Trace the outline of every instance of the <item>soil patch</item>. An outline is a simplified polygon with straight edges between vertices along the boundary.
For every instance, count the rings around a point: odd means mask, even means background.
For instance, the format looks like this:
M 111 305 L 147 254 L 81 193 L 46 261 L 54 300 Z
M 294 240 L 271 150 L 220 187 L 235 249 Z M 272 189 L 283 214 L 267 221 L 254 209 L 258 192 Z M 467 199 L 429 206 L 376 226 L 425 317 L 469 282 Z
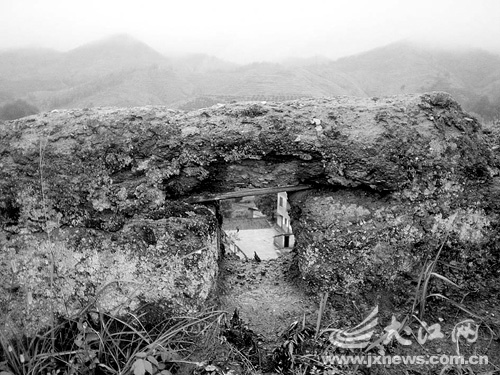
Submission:
M 318 305 L 313 296 L 309 296 L 299 287 L 290 274 L 293 254 L 289 253 L 283 255 L 276 259 L 259 262 L 253 260 L 245 261 L 233 256 L 226 257 L 221 266 L 221 280 L 223 292 L 221 296 L 221 307 L 231 313 L 237 308 L 239 316 L 258 337 L 258 344 L 263 353 L 263 357 L 269 356 L 274 348 L 279 344 L 281 334 L 287 330 L 291 323 L 304 320 L 313 325 L 317 318 Z
M 282 367 L 284 373 L 291 373 L 290 363 L 295 362 L 295 370 L 300 368 L 307 373 L 318 371 L 335 371 L 339 374 L 347 373 L 364 374 L 397 374 L 401 373 L 424 374 L 456 374 L 460 373 L 495 374 L 499 369 L 499 315 L 498 295 L 481 303 L 468 302 L 476 307 L 475 312 L 486 318 L 481 324 L 477 341 L 473 343 L 462 340 L 459 345 L 459 352 L 466 358 L 472 355 L 489 356 L 489 365 L 428 365 L 407 364 L 371 367 L 350 365 L 346 367 L 317 363 L 323 354 L 348 355 L 363 354 L 363 349 L 349 350 L 333 347 L 325 334 L 318 338 L 314 336 L 319 307 L 319 296 L 306 294 L 292 273 L 293 253 L 289 253 L 272 260 L 259 262 L 254 260 L 244 261 L 229 254 L 221 264 L 220 289 L 220 307 L 229 312 L 229 318 L 237 311 L 237 329 L 247 335 L 255 349 L 250 356 L 256 371 L 267 373 L 277 373 L 276 366 Z M 400 345 L 393 339 L 389 344 L 380 345 L 370 350 L 369 355 L 408 356 L 457 356 L 457 345 L 451 341 L 454 324 L 472 317 L 446 303 L 429 303 L 426 319 L 432 323 L 440 323 L 445 337 L 419 345 L 417 339 L 420 327 L 415 318 L 401 335 L 407 340 L 413 341 L 411 346 Z M 361 311 L 355 308 L 358 303 L 340 305 L 339 296 L 331 295 L 322 319 L 322 329 L 329 325 L 340 330 L 351 328 L 363 320 L 370 306 L 359 305 Z M 389 313 L 388 306 L 379 303 L 381 310 L 373 341 L 385 333 L 384 328 L 390 324 L 389 314 L 401 321 L 407 312 L 392 306 Z M 294 355 L 288 355 L 288 342 L 293 342 Z

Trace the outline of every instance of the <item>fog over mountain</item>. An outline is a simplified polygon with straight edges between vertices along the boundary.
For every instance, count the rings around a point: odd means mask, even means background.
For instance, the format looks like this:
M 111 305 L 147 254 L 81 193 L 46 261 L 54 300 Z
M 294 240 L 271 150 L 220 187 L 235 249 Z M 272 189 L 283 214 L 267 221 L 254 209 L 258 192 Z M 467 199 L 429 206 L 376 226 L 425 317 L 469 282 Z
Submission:
M 1 0 L 0 5 L 0 49 L 34 47 L 54 49 L 65 53 L 91 41 L 122 33 L 132 35 L 163 54 L 176 55 L 199 53 L 211 55 L 236 63 L 247 63 L 267 61 L 276 62 L 288 58 L 308 58 L 312 56 L 323 56 L 332 59 L 353 55 L 402 40 L 422 40 L 428 45 L 476 47 L 500 54 L 500 23 L 497 18 L 500 13 L 500 2 L 496 0 L 427 0 L 411 1 L 389 0 L 310 0 L 306 2 L 294 0 L 255 0 L 248 2 L 225 0 L 194 0 L 176 1 L 150 0 L 143 2 L 128 0 Z
M 236 64 L 203 54 L 176 56 L 165 56 L 141 41 L 130 36 L 121 34 L 82 45 L 65 53 L 47 49 L 21 49 L 0 52 L 0 106 L 15 102 L 34 106 L 42 111 L 63 108 L 102 106 L 128 106 L 161 105 L 188 110 L 236 100 L 284 100 L 300 98 L 343 95 L 376 96 L 443 90 L 452 93 L 466 109 L 477 113 L 487 120 L 498 118 L 500 111 L 500 56 L 478 49 L 444 49 L 437 47 L 430 48 L 414 42 L 402 41 L 351 56 L 335 60 L 319 57 L 307 59 L 289 59 L 279 63 L 266 62 L 246 64 Z
M 442 89 L 451 92 L 465 107 L 489 120 L 498 117 L 498 57 L 500 53 L 500 0 L 422 0 L 418 1 L 380 0 L 310 0 L 306 2 L 291 0 L 254 0 L 250 2 L 188 0 L 184 1 L 80 0 L 2 0 L 0 4 L 0 119 L 14 118 L 38 110 L 75 107 L 104 106 L 164 105 L 175 108 L 191 109 L 234 100 L 282 100 L 314 96 L 352 95 L 365 96 L 408 93 Z

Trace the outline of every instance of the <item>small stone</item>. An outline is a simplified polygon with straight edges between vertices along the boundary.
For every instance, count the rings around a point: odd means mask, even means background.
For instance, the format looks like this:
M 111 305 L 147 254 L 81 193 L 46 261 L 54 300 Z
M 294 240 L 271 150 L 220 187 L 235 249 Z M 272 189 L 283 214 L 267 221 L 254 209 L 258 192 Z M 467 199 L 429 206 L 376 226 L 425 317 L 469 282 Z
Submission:
M 185 137 L 198 134 L 200 133 L 200 131 L 197 127 L 191 126 L 190 126 L 182 129 L 181 132 L 182 137 Z

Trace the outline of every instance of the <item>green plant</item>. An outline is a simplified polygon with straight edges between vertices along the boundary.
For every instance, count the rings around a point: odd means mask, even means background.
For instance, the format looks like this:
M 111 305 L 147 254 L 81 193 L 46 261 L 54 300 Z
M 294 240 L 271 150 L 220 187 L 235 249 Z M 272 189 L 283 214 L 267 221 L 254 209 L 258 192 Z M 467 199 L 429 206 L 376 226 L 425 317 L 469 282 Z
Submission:
M 434 259 L 426 262 L 420 274 L 417 286 L 415 292 L 414 300 L 410 316 L 414 316 L 414 315 L 419 305 L 418 318 L 419 323 L 423 319 L 425 312 L 427 300 L 430 298 L 435 297 L 442 299 L 450 303 L 464 312 L 482 321 L 484 319 L 462 304 L 450 298 L 445 296 L 441 293 L 429 293 L 431 278 L 433 277 L 442 281 L 456 288 L 460 289 L 461 287 L 446 277 L 435 272 L 434 271 L 444 246 L 446 244 L 448 237 L 448 233 L 442 243 Z
M 329 294 L 330 293 L 326 292 L 324 293 L 323 293 L 321 298 L 316 327 L 316 331 L 315 336 L 317 339 L 318 335 L 319 337 L 322 318 L 327 305 L 327 302 Z
M 422 323 L 428 299 L 432 297 L 438 297 L 449 302 L 463 311 L 476 318 L 482 320 L 482 318 L 475 314 L 469 309 L 463 305 L 439 293 L 429 293 L 432 278 L 438 279 L 450 285 L 460 289 L 460 286 L 455 283 L 444 276 L 435 272 L 435 268 L 438 262 L 443 249 L 448 239 L 449 233 L 447 233 L 434 258 L 425 262 L 419 276 L 412 307 L 410 313 L 405 316 L 402 321 L 397 332 L 398 334 L 402 331 L 411 331 L 408 326 L 412 319 L 415 319 L 427 332 L 427 327 Z M 380 347 L 390 334 L 390 332 L 386 332 L 368 346 L 364 351 L 367 352 L 374 348 Z M 418 318 L 415 314 L 417 311 L 418 306 Z
M 273 352 L 273 359 L 275 370 L 281 373 L 294 373 L 298 370 L 305 373 L 309 366 L 311 360 L 310 356 L 304 355 L 305 348 L 309 346 L 322 346 L 316 331 L 311 327 L 306 324 L 304 315 L 302 322 L 296 321 L 292 323 L 289 327 L 282 335 L 283 342 Z
M 191 317 L 185 316 L 168 319 L 152 329 L 146 331 L 140 317 L 130 314 L 123 318 L 119 318 L 93 310 L 89 310 L 75 319 L 62 321 L 50 329 L 32 338 L 13 333 L 10 338 L 0 334 L 0 375 L 26 375 L 62 373 L 70 375 L 94 373 L 98 369 L 102 374 L 169 375 L 173 368 L 183 363 L 200 367 L 206 364 L 202 362 L 190 361 L 194 343 L 200 340 L 202 336 L 209 334 L 210 328 L 218 325 L 225 313 L 221 311 L 204 312 Z
M 437 278 L 455 287 L 460 288 L 457 284 L 453 282 L 444 276 L 434 272 L 435 268 L 440 256 L 444 246 L 448 238 L 448 233 L 444 239 L 434 259 L 426 262 L 420 274 L 417 286 L 415 292 L 414 302 L 412 307 L 412 311 L 411 315 L 413 315 L 416 310 L 417 304 L 419 307 L 419 319 L 422 320 L 425 312 L 426 304 L 428 298 L 437 295 L 433 294 L 429 295 L 429 288 L 431 277 Z
M 238 117 L 248 117 L 252 118 L 262 116 L 264 115 L 269 111 L 263 107 L 262 106 L 257 104 L 253 104 L 248 107 L 241 110 L 237 114 Z

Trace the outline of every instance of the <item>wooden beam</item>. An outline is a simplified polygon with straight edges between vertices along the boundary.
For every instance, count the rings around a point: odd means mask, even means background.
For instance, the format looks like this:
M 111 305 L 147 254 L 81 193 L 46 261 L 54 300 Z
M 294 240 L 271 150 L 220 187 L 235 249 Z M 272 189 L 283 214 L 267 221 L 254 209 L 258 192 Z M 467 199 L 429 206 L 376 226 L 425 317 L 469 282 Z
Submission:
M 211 194 L 196 196 L 192 196 L 186 199 L 187 202 L 192 203 L 197 203 L 213 201 L 217 201 L 227 199 L 239 198 L 247 196 L 263 195 L 268 194 L 283 192 L 289 192 L 305 190 L 311 189 L 311 186 L 307 185 L 293 185 L 289 186 L 274 187 L 264 188 L 242 189 L 240 190 L 216 194 Z

